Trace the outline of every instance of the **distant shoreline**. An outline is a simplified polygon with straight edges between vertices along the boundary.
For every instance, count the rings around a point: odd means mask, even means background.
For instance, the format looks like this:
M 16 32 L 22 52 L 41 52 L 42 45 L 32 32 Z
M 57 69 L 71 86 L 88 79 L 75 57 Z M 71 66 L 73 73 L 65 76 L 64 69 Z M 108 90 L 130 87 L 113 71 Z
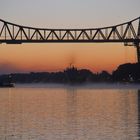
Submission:
M 63 71 L 57 72 L 40 72 L 22 73 L 18 73 L 5 75 L 1 75 L 0 77 L 0 81 L 2 84 L 5 83 L 56 83 L 61 84 L 80 85 L 88 83 L 106 83 L 110 84 L 111 83 L 136 84 L 140 83 L 140 63 L 136 63 L 132 64 L 129 63 L 121 65 L 111 74 L 106 71 L 102 71 L 101 73 L 94 73 L 87 69 L 77 69 L 76 67 L 72 66 L 71 66 L 67 68 Z

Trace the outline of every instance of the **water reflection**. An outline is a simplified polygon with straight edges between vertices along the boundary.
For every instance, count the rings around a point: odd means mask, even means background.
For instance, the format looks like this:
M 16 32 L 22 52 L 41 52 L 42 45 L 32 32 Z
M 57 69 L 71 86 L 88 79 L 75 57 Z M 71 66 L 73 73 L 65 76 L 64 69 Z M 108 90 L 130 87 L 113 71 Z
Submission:
M 103 139 L 112 140 L 139 140 L 140 136 L 140 90 L 132 89 L 125 90 L 121 89 L 102 89 L 86 88 L 72 87 L 50 88 L 26 88 L 4 89 L 0 89 L 0 140 L 47 140 L 45 139 L 54 140 L 79 140 L 96 139 L 105 140 Z
M 67 125 L 67 137 L 71 138 L 72 139 L 77 139 L 77 118 L 78 120 L 77 115 L 77 92 L 75 88 L 73 87 L 69 87 L 68 89 L 67 87 L 67 92 L 66 105 L 67 117 L 66 119 L 67 123 L 66 127 Z

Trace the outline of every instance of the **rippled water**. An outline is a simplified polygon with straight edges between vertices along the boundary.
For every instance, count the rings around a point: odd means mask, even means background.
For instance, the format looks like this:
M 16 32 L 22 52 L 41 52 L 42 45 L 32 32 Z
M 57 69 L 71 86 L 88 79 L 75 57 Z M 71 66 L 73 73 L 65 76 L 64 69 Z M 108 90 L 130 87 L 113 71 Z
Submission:
M 140 91 L 136 88 L 128 88 L 123 89 L 118 87 L 114 88 L 108 87 L 110 88 L 91 86 L 87 86 L 83 87 L 77 86 L 62 86 L 48 85 L 44 86 L 36 85 L 30 85 L 20 86 L 10 89 L 6 88 L 4 89 L 0 89 L 0 140 L 140 140 L 140 130 Z

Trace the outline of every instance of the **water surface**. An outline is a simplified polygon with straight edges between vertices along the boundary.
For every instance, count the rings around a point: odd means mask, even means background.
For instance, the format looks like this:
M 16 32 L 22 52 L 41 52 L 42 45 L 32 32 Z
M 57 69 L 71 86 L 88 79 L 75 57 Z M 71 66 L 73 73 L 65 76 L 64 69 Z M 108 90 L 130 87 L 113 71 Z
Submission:
M 52 85 L 19 85 L 15 88 L 10 89 L 6 88 L 0 88 L 0 140 L 95 140 L 139 140 L 140 130 L 139 126 L 140 122 L 140 92 L 138 89 L 139 86 L 103 86 L 96 85 L 84 86 L 74 86 Z

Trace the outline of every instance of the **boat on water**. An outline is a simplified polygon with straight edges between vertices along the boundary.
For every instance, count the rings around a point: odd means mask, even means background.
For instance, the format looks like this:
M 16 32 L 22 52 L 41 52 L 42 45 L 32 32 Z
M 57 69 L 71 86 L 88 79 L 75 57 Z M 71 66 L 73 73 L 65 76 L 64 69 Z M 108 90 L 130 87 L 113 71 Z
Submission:
M 0 81 L 0 88 L 7 87 L 15 87 L 15 85 L 12 81 L 11 75 L 3 75 L 5 76 L 1 76 Z
M 15 87 L 15 84 L 13 83 L 6 83 L 0 82 L 0 88 L 7 87 Z

